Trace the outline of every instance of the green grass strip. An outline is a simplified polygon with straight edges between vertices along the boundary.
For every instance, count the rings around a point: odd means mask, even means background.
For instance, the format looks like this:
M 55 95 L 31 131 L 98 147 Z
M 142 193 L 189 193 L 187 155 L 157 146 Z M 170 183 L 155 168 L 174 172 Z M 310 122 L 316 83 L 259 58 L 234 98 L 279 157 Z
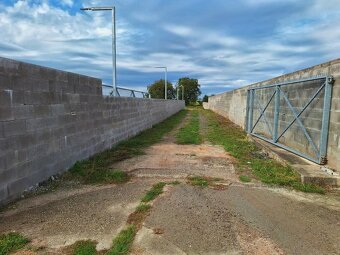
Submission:
M 212 144 L 221 145 L 233 156 L 238 159 L 239 167 L 240 169 L 249 167 L 253 170 L 253 174 L 259 178 L 263 182 L 269 184 L 274 184 L 293 187 L 294 189 L 306 192 L 319 193 L 323 194 L 325 190 L 318 186 L 309 184 L 301 184 L 300 177 L 290 166 L 284 166 L 275 160 L 261 157 L 260 150 L 251 142 L 247 139 L 246 134 L 243 130 L 230 121 L 221 117 L 211 111 L 205 110 L 204 113 L 208 121 L 208 131 L 207 138 Z
M 199 111 L 197 110 L 192 110 L 192 113 L 188 123 L 182 128 L 179 130 L 176 136 L 176 140 L 177 144 L 200 144 L 202 140 L 199 131 L 200 127 L 199 118 Z
M 115 239 L 114 239 L 112 248 L 108 251 L 107 255 L 121 255 L 128 254 L 129 251 L 133 242 L 134 238 L 136 234 L 137 230 L 136 226 L 132 225 L 129 225 L 126 229 L 122 230 Z
M 240 181 L 244 182 L 247 183 L 245 182 L 250 182 L 251 180 L 251 178 L 250 177 L 245 175 L 240 175 L 242 176 L 239 176 Z
M 29 240 L 20 234 L 16 233 L 7 233 L 9 234 L 4 234 L 0 235 L 0 255 L 6 255 L 10 253 L 18 250 L 24 247 L 29 241 Z
M 209 185 L 209 181 L 206 179 L 202 177 L 194 176 L 196 177 L 192 177 L 188 178 L 191 184 L 195 186 L 206 187 Z
M 65 176 L 67 178 L 80 180 L 86 183 L 121 183 L 128 180 L 128 176 L 122 172 L 110 170 L 110 166 L 116 162 L 130 158 L 134 156 L 143 154 L 144 149 L 160 141 L 165 134 L 169 132 L 181 122 L 187 114 L 187 110 L 183 110 L 178 113 L 149 129 L 142 132 L 138 135 L 120 143 L 112 148 L 103 152 L 97 154 L 91 157 L 87 160 L 81 161 L 76 163 Z
M 136 212 L 140 212 L 140 213 L 149 211 L 151 209 L 151 205 L 143 203 L 142 203 L 136 208 Z
M 97 254 L 96 247 L 96 243 L 92 241 L 88 240 L 84 240 L 86 241 L 79 241 L 72 245 L 74 248 L 73 255 L 93 255 Z
M 158 196 L 163 193 L 163 189 L 166 184 L 167 183 L 162 182 L 158 182 L 160 183 L 155 184 L 145 195 L 142 199 L 141 201 L 145 203 L 149 202 L 153 200 Z

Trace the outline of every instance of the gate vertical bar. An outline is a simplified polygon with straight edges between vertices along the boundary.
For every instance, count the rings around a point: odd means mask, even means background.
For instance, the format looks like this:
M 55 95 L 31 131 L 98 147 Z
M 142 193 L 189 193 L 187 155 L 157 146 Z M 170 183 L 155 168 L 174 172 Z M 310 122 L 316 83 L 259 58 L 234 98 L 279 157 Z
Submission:
M 332 91 L 333 77 L 326 77 L 325 84 L 324 103 L 322 121 L 322 125 L 320 143 L 320 148 L 319 163 L 322 164 L 326 164 L 327 162 L 327 155 L 328 135 L 329 129 L 330 113 L 331 107 Z
M 246 109 L 245 125 L 245 130 L 248 134 L 250 132 L 248 132 L 249 130 L 249 120 L 250 104 L 250 90 L 247 90 L 247 94 Z
M 277 142 L 278 132 L 279 121 L 280 105 L 280 87 L 279 85 L 275 87 L 275 101 L 274 118 L 274 125 L 273 138 L 273 142 L 275 143 Z
M 248 129 L 248 133 L 252 133 L 251 132 L 253 125 L 253 119 L 254 103 L 254 94 L 255 94 L 253 89 L 252 88 L 249 92 L 249 97 L 250 95 L 249 102 L 249 112 Z

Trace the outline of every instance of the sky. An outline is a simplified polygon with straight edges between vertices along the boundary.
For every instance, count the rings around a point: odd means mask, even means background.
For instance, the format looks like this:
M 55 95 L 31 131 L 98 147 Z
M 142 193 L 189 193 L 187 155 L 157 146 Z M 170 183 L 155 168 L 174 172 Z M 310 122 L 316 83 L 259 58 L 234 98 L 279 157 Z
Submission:
M 169 71 L 168 76 L 170 81 L 175 84 L 179 77 L 188 77 L 198 79 L 201 86 L 202 94 L 216 94 L 314 65 L 340 57 L 340 0 L 195 0 L 120 0 L 114 1 L 98 0 L 0 0 L 0 56 L 100 78 L 107 84 L 112 84 L 111 25 L 111 12 L 85 12 L 78 10 L 82 7 L 95 6 L 116 6 L 117 14 L 117 85 L 142 90 L 155 81 L 164 77 L 163 70 L 152 68 L 154 66 L 167 66 Z

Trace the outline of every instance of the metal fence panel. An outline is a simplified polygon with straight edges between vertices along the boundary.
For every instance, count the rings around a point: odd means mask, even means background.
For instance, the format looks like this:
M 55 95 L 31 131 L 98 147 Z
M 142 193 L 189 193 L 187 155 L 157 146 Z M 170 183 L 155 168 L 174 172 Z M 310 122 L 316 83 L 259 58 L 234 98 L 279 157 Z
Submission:
M 294 153 L 319 164 L 326 164 L 328 132 L 332 92 L 333 77 L 327 76 L 317 77 L 258 87 L 253 87 L 248 90 L 246 124 L 246 130 L 250 134 Z

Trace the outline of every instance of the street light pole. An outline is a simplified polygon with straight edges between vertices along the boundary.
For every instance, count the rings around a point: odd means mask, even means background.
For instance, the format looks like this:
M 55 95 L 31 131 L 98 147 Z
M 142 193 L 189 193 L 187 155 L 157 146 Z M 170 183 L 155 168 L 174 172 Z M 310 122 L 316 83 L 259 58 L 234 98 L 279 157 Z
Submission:
M 113 75 L 112 73 L 113 81 L 113 96 L 115 97 L 117 93 L 117 83 L 116 85 L 117 79 L 116 60 L 116 54 L 117 56 L 116 47 L 116 14 L 115 7 L 113 7 L 112 10 L 112 53 Z
M 165 92 L 164 90 L 165 94 L 165 100 L 167 100 L 167 67 L 165 66 L 158 66 L 153 68 L 158 68 L 166 70 L 165 71 Z
M 117 94 L 117 85 L 116 87 L 117 79 L 116 60 L 116 19 L 115 15 L 116 15 L 115 7 L 114 6 L 112 7 L 90 7 L 82 8 L 79 10 L 86 11 L 111 11 L 112 13 L 112 91 L 113 96 L 116 96 Z

